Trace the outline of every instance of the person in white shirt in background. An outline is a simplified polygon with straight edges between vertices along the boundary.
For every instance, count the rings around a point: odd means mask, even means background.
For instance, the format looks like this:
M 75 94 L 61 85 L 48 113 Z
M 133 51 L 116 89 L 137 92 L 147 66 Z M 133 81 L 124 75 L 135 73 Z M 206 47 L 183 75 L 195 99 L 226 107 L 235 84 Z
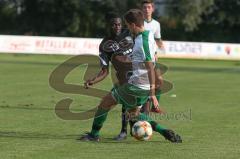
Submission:
M 154 35 L 155 41 L 159 49 L 164 49 L 163 40 L 162 42 L 161 35 L 161 27 L 159 22 L 152 18 L 152 14 L 153 14 L 155 7 L 154 9 L 154 4 L 152 0 L 143 0 L 142 3 L 142 10 L 144 14 L 145 22 L 144 20 L 144 25 L 145 29 L 151 31 Z

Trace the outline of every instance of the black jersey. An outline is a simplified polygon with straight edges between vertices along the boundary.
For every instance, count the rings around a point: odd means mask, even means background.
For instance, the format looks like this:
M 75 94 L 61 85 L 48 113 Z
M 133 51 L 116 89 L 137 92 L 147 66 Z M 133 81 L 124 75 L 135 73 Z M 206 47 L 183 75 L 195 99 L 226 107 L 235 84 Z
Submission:
M 131 56 L 132 52 L 133 44 L 133 40 L 131 36 L 131 33 L 127 30 L 122 30 L 122 32 L 117 36 L 112 37 L 110 36 L 103 39 L 99 47 L 100 54 L 99 54 L 101 66 L 102 67 L 108 68 L 109 66 L 109 62 L 111 62 L 116 72 L 116 75 L 119 83 L 121 84 L 127 82 L 128 78 L 131 74 L 132 67 L 131 63 L 124 63 L 116 59 L 118 58 L 115 57 L 120 56 Z

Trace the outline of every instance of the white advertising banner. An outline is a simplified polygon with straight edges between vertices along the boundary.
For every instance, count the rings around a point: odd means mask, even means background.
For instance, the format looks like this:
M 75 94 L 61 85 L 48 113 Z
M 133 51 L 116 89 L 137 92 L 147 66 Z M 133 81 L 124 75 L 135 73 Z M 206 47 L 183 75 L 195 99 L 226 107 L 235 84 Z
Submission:
M 98 55 L 99 45 L 102 39 L 90 38 L 74 38 L 52 37 L 26 36 L 14 36 L 0 35 L 0 52 L 5 53 L 20 53 L 43 54 L 61 54 L 72 55 L 87 54 Z M 240 60 L 240 44 L 218 43 L 193 42 L 192 42 L 164 41 L 165 50 L 159 51 L 159 57 L 178 58 L 192 58 L 215 59 L 233 59 Z
M 184 58 L 195 58 L 214 59 L 240 59 L 240 44 L 219 43 L 215 43 L 195 42 L 183 42 L 169 41 L 164 41 L 165 50 L 160 52 L 159 56 L 162 57 Z
M 7 53 L 22 53 L 43 54 L 67 54 L 71 55 L 86 54 L 91 54 L 96 55 L 98 54 L 98 50 L 101 39 L 78 38 L 71 38 L 49 37 L 27 36 L 0 36 L 0 52 Z

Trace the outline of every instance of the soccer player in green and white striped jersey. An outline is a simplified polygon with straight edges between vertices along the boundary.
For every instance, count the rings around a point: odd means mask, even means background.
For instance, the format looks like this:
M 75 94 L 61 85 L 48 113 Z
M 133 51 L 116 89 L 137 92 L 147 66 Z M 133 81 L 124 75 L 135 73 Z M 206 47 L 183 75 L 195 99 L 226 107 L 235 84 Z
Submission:
M 144 26 L 145 30 L 149 30 L 154 35 L 154 39 L 159 49 L 164 49 L 163 43 L 161 39 L 161 32 L 160 23 L 152 18 L 152 16 L 154 9 L 154 5 L 152 0 L 144 0 L 141 2 L 144 18 Z M 156 62 L 155 71 L 156 92 L 155 90 L 156 94 L 155 94 L 158 101 L 159 102 L 160 101 L 161 91 L 160 89 L 163 84 L 163 79 L 161 75 L 161 72 L 158 66 L 159 66 Z M 163 112 L 157 105 L 156 107 L 148 100 L 142 107 L 141 111 L 145 113 L 145 114 L 149 114 L 150 111 L 157 113 L 163 113 Z M 122 118 L 122 126 L 120 134 L 116 137 L 117 140 L 121 140 L 125 138 L 125 137 L 127 133 L 127 129 L 128 121 L 125 119 L 127 118 Z M 123 114 L 127 114 L 124 111 L 127 111 L 123 109 Z M 157 60 L 157 55 L 155 55 L 155 59 Z

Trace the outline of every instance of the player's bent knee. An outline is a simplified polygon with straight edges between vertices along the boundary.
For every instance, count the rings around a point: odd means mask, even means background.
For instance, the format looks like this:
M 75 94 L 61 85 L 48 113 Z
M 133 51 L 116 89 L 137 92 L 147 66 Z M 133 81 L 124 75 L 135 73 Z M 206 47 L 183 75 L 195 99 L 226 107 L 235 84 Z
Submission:
M 109 94 L 104 97 L 103 98 L 101 101 L 101 102 L 98 107 L 106 109 L 111 109 L 112 108 L 117 104 L 115 100 L 112 96 L 113 95 Z

